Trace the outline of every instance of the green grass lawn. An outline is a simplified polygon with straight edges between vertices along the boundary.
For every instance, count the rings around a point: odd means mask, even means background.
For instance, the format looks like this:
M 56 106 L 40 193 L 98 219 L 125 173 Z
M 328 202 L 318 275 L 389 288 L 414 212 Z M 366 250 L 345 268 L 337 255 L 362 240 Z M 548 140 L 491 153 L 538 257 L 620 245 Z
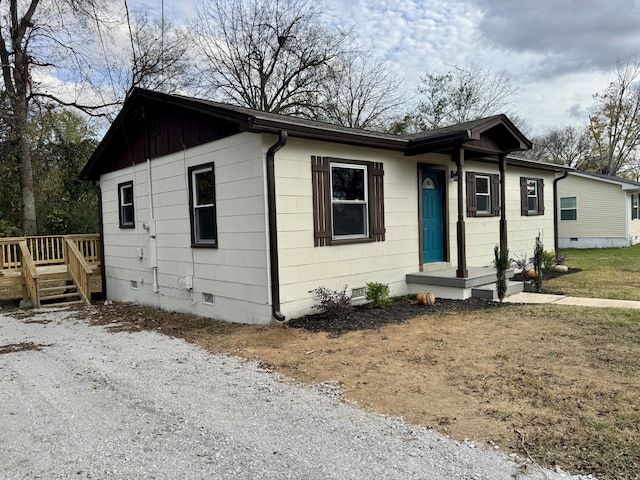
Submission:
M 580 272 L 564 276 L 544 282 L 544 288 L 549 290 L 560 291 L 567 295 L 574 296 L 631 300 L 640 300 L 640 244 L 625 248 L 593 249 L 568 249 L 561 251 L 565 256 L 565 264 L 570 267 L 582 269 Z

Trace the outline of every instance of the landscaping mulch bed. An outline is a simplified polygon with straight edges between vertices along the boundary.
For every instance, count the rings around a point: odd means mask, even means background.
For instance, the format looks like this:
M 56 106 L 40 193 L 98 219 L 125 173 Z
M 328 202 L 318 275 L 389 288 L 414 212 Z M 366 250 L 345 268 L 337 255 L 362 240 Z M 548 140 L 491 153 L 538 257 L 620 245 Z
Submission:
M 309 315 L 287 322 L 287 326 L 294 328 L 300 328 L 313 332 L 325 332 L 337 335 L 351 331 L 375 329 L 391 324 L 401 324 L 412 318 L 424 315 L 434 315 L 455 312 L 487 309 L 502 307 L 499 303 L 494 301 L 474 298 L 463 300 L 453 300 L 437 298 L 434 305 L 418 305 L 413 296 L 395 297 L 390 305 L 380 308 L 373 307 L 369 305 L 356 306 L 346 320 L 341 321 L 325 313 L 319 313 L 315 315 Z
M 542 291 L 537 293 L 560 295 L 564 295 L 564 292 L 552 290 L 545 288 L 544 282 L 549 280 L 563 276 L 569 274 L 576 273 L 582 271 L 581 269 L 577 268 L 570 268 L 565 272 L 559 272 L 552 270 L 550 270 L 543 272 L 543 286 Z M 524 292 L 535 293 L 535 287 L 534 282 L 527 278 L 524 285 Z M 512 281 L 523 281 L 523 273 L 520 273 L 511 278 Z
M 345 320 L 340 320 L 326 313 L 321 313 L 306 316 L 288 321 L 286 326 L 294 328 L 300 328 L 313 332 L 324 332 L 334 335 L 339 335 L 351 331 L 375 329 L 391 324 L 401 324 L 412 318 L 424 315 L 436 315 L 451 312 L 470 311 L 497 308 L 506 308 L 511 304 L 501 304 L 495 301 L 475 298 L 464 300 L 453 300 L 437 298 L 434 305 L 426 306 L 417 304 L 413 295 L 394 298 L 391 304 L 382 308 L 376 308 L 369 305 L 356 306 Z M 569 268 L 568 272 L 557 272 L 552 270 L 544 272 L 543 282 L 565 275 L 582 271 L 576 268 Z M 535 286 L 532 281 L 527 279 L 524 286 L 524 292 L 535 292 Z M 543 289 L 540 293 L 561 295 L 561 292 L 545 289 L 543 283 Z M 512 281 L 523 281 L 522 273 L 512 277 Z

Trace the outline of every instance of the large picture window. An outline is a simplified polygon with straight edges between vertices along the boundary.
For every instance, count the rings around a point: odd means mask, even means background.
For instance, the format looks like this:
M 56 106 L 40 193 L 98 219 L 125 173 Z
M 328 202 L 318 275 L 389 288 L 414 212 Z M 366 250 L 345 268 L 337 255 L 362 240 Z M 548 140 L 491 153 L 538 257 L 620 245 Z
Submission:
M 135 228 L 135 223 L 134 197 L 133 190 L 133 181 L 118 184 L 119 221 L 120 228 Z
M 574 195 L 573 197 L 560 197 L 560 221 L 573 221 L 577 220 L 577 199 Z
M 381 163 L 368 162 L 313 156 L 312 161 L 312 185 L 314 230 L 315 246 L 322 246 L 341 243 L 376 241 L 383 241 L 385 233 L 384 218 L 383 168 Z
M 217 247 L 216 201 L 215 200 L 215 187 L 214 164 L 210 164 L 189 168 L 190 209 L 192 245 L 197 246 Z
M 540 178 L 532 178 L 520 177 L 521 197 L 521 215 L 525 216 L 540 215 L 544 215 L 544 180 Z
M 332 227 L 332 239 L 368 238 L 368 202 L 367 167 L 363 165 L 354 165 L 331 163 L 331 170 Z

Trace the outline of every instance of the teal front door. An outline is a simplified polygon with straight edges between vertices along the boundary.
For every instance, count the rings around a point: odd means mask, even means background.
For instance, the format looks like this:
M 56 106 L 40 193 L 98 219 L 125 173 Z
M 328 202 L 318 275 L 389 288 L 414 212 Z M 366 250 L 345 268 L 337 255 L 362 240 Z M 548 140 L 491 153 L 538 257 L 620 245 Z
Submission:
M 422 185 L 421 183 L 422 205 L 422 239 L 423 263 L 439 262 L 444 260 L 443 237 L 443 225 L 442 176 L 441 172 L 423 170 L 421 173 Z

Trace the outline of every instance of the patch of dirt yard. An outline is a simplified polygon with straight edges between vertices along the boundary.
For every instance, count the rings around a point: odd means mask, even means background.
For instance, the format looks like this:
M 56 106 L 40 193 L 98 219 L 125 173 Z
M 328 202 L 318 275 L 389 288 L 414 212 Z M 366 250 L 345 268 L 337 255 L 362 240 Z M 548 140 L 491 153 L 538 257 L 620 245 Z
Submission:
M 604 309 L 583 309 L 575 307 L 499 305 L 493 302 L 437 300 L 435 307 L 418 306 L 408 299 L 397 299 L 389 309 L 359 308 L 344 325 L 321 316 L 309 317 L 278 328 L 235 325 L 141 307 L 114 304 L 94 307 L 92 318 L 95 323 L 112 324 L 115 331 L 149 329 L 176 336 L 215 352 L 225 352 L 260 361 L 266 367 L 304 384 L 335 380 L 343 386 L 345 398 L 375 412 L 402 417 L 409 422 L 424 425 L 461 440 L 467 438 L 529 457 L 544 466 L 558 465 L 573 472 L 593 473 L 602 478 L 640 478 L 640 361 L 640 311 L 619 311 L 613 316 Z

